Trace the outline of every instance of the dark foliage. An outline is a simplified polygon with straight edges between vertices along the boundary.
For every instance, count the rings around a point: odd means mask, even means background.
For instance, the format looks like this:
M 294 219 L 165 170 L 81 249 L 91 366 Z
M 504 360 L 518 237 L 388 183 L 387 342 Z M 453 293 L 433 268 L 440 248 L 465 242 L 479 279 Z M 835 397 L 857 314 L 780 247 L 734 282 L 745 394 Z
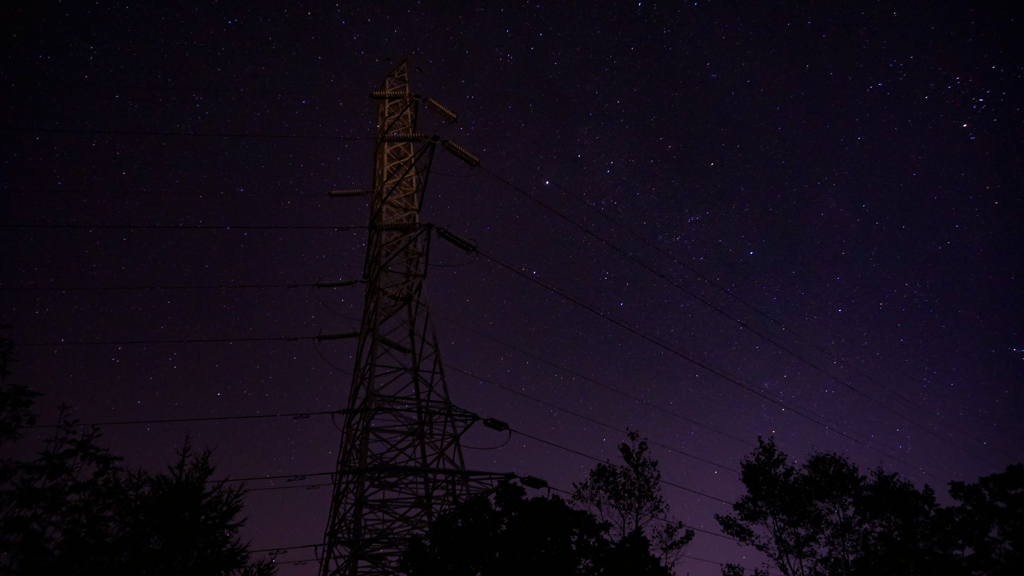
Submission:
M 37 458 L 28 462 L 3 461 L 0 505 L 2 512 L 0 519 L 0 565 L 15 574 L 84 574 L 91 568 L 112 565 L 115 554 L 112 539 L 121 498 L 119 459 L 97 445 L 98 431 L 80 432 L 73 421 L 67 420 L 65 406 L 61 411 L 60 424 Z
M 638 531 L 615 543 L 607 537 L 608 526 L 587 512 L 574 509 L 559 497 L 526 499 L 523 487 L 503 483 L 491 498 L 482 495 L 474 496 L 438 518 L 424 540 L 414 540 L 402 559 L 401 570 L 412 576 L 515 576 L 526 574 L 541 576 L 669 576 L 669 572 L 651 552 L 649 541 Z
M 147 574 L 169 576 L 180 574 L 207 575 L 211 576 L 236 573 L 248 565 L 249 553 L 237 534 L 244 521 L 236 520 L 244 505 L 244 488 L 226 486 L 224 481 L 211 481 L 214 472 L 209 449 L 195 454 L 187 440 L 178 454 L 178 460 L 163 473 L 155 474 L 141 470 L 126 472 L 120 486 L 125 505 L 119 511 L 119 531 L 115 538 L 122 556 L 116 560 L 126 574 Z
M 50 574 L 167 575 L 192 574 L 200 576 L 239 574 L 274 574 L 271 564 L 249 562 L 248 548 L 238 537 L 244 490 L 211 480 L 214 472 L 209 451 L 195 454 L 187 442 L 165 474 L 124 470 L 116 457 L 97 445 L 98 431 L 78 432 L 74 422 L 62 418 L 60 427 L 35 461 L 3 463 L 3 482 L 0 486 L 0 569 L 25 576 Z
M 1024 565 L 1024 464 L 1013 464 L 1005 472 L 984 477 L 974 484 L 951 482 L 950 494 L 960 504 L 943 511 L 941 521 L 954 528 L 951 538 L 956 549 L 974 551 L 963 558 L 969 573 L 975 575 L 1005 576 L 1019 574 Z
M 624 464 L 600 463 L 590 473 L 585 481 L 574 485 L 573 502 L 589 509 L 602 521 L 610 524 L 612 537 L 621 542 L 635 534 L 646 537 L 649 533 L 663 564 L 672 569 L 687 544 L 694 538 L 694 532 L 684 526 L 682 522 L 669 520 L 670 507 L 661 494 L 661 475 L 658 461 L 649 455 L 647 442 L 636 431 L 628 430 L 628 442 L 619 443 L 619 452 Z
M 29 461 L 3 460 L 0 464 L 0 572 L 23 575 L 61 575 L 158 576 L 171 575 L 224 576 L 232 574 L 268 576 L 275 573 L 274 566 L 265 562 L 250 563 L 248 548 L 239 538 L 244 489 L 213 480 L 214 471 L 209 450 L 195 454 L 187 440 L 175 463 L 164 473 L 125 470 L 117 457 L 99 445 L 98 429 L 81 431 L 77 422 L 67 418 L 67 407 L 62 407 L 57 427 L 36 458 Z M 35 421 L 30 409 L 36 393 L 3 382 L 0 393 L 0 440 L 17 440 L 18 429 Z M 5 370 L 11 347 L 1 346 Z
M 1024 469 L 1019 465 L 1010 466 L 1005 473 L 984 477 L 976 484 L 951 483 L 950 494 L 962 504 L 944 509 L 937 504 L 934 491 L 927 485 L 921 490 L 897 475 L 876 469 L 866 476 L 844 458 L 836 454 L 815 453 L 800 468 L 794 467 L 772 441 L 759 438 L 759 448 L 741 464 L 741 479 L 748 491 L 733 507 L 733 514 L 715 516 L 726 534 L 763 552 L 784 576 L 936 575 L 989 575 L 1018 574 L 1021 564 L 1024 485 Z M 724 566 L 723 575 L 740 576 L 744 572 L 740 566 Z
M 8 442 L 16 440 L 20 437 L 19 431 L 22 427 L 35 425 L 36 417 L 31 410 L 34 400 L 39 394 L 24 386 L 7 382 L 10 371 L 10 365 L 15 361 L 14 348 L 14 342 L 9 338 L 0 336 L 0 446 Z M 1 325 L 0 330 L 8 330 L 13 328 L 9 325 Z

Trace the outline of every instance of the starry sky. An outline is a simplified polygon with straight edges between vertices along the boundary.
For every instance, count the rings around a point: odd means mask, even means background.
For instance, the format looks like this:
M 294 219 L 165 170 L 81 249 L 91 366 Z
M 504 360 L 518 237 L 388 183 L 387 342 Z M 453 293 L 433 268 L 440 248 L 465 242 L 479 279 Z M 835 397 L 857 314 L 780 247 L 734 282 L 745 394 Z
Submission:
M 220 3 L 212 5 L 54 2 L 12 3 L 3 10 L 0 232 L 0 318 L 20 347 L 12 379 L 45 393 L 38 406 L 47 424 L 64 401 L 82 423 L 147 422 L 103 426 L 104 441 L 131 466 L 159 467 L 170 461 L 186 436 L 214 450 L 221 475 L 249 480 L 245 537 L 259 550 L 320 543 L 328 512 L 329 486 L 340 434 L 325 412 L 345 407 L 355 344 L 309 337 L 359 329 L 361 287 L 315 289 L 316 281 L 359 278 L 365 252 L 367 201 L 326 197 L 329 190 L 370 187 L 376 104 L 367 95 L 403 57 L 411 62 L 413 90 L 459 113 L 453 126 L 421 111 L 420 130 L 452 140 L 482 158 L 475 170 L 438 150 L 423 207 L 423 219 L 477 241 L 480 256 L 435 241 L 427 286 L 454 404 L 512 425 L 511 438 L 477 425 L 464 437 L 469 468 L 539 476 L 568 490 L 600 459 L 614 459 L 627 426 L 648 437 L 668 483 L 663 490 L 677 518 L 700 530 L 676 572 L 718 575 L 717 561 L 756 565 L 762 559 L 718 534 L 714 518 L 743 492 L 736 471 L 760 435 L 771 436 L 798 462 L 814 450 L 839 452 L 864 469 L 880 466 L 944 493 L 949 480 L 972 481 L 1024 459 L 1021 198 L 1022 15 L 994 4 L 855 2 L 795 4 L 712 2 L 490 2 Z M 311 548 L 278 555 L 285 576 L 316 573 Z M 16 450 L 37 450 L 44 431 L 32 431 Z M 310 416 L 155 422 L 270 414 Z

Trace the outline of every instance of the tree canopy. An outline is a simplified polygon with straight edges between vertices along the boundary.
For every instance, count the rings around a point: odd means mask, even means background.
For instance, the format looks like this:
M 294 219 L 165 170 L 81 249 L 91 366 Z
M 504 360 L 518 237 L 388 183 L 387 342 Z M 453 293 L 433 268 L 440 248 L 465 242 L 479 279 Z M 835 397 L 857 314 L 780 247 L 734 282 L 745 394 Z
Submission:
M 213 480 L 215 472 L 210 450 L 195 452 L 187 438 L 176 459 L 163 473 L 129 469 L 122 465 L 121 459 L 99 444 L 100 434 L 97 428 L 82 430 L 78 422 L 70 419 L 63 407 L 55 430 L 34 460 L 0 460 L 0 572 L 26 576 L 59 574 L 69 576 L 98 574 L 144 576 L 167 576 L 185 574 L 201 576 L 251 575 L 270 576 L 276 569 L 267 562 L 251 562 L 247 546 L 239 537 L 245 488 Z M 23 427 L 36 421 L 31 409 L 36 393 L 6 381 L 13 348 L 7 340 L 0 343 L 0 444 L 17 440 Z
M 920 490 L 907 480 L 878 468 L 864 475 L 844 457 L 831 453 L 814 453 L 798 468 L 772 441 L 759 438 L 759 448 L 741 464 L 741 480 L 748 491 L 733 506 L 733 514 L 715 515 L 724 533 L 764 553 L 784 576 L 937 575 L 1003 575 L 1024 565 L 1022 531 L 1024 524 L 1024 469 L 1018 464 L 1009 467 L 1006 472 L 982 478 L 977 484 L 951 483 L 950 495 L 961 503 L 944 509 L 937 503 L 934 491 L 926 485 Z M 731 565 L 723 568 L 723 575 L 740 576 L 743 568 Z M 755 573 L 767 574 L 767 566 Z
M 423 539 L 414 540 L 403 557 L 402 569 L 411 576 L 510 576 L 524 574 L 543 576 L 669 576 L 676 557 L 693 537 L 693 531 L 668 518 L 668 505 L 661 496 L 658 463 L 648 453 L 647 443 L 634 432 L 629 432 L 629 441 L 618 446 L 623 464 L 600 464 L 577 486 L 569 503 L 557 496 L 527 498 L 523 487 L 508 483 L 499 485 L 493 494 L 473 496 L 440 516 Z
M 694 532 L 684 526 L 682 522 L 670 520 L 670 507 L 661 494 L 661 474 L 658 461 L 650 456 L 647 442 L 635 430 L 627 430 L 628 442 L 621 443 L 618 447 L 623 464 L 600 463 L 588 473 L 587 479 L 575 485 L 572 497 L 573 502 L 590 510 L 601 520 L 610 524 L 613 537 L 618 540 L 622 540 L 635 533 L 644 536 L 652 541 L 663 563 L 671 569 L 686 546 L 694 538 Z
M 523 574 L 542 576 L 669 576 L 669 572 L 650 551 L 650 543 L 637 531 L 616 543 L 607 537 L 609 526 L 588 512 L 574 509 L 558 496 L 527 498 L 522 486 L 506 483 L 498 486 L 492 497 L 477 494 L 436 519 L 425 538 L 414 540 L 402 558 L 401 570 L 411 576 L 517 576 Z

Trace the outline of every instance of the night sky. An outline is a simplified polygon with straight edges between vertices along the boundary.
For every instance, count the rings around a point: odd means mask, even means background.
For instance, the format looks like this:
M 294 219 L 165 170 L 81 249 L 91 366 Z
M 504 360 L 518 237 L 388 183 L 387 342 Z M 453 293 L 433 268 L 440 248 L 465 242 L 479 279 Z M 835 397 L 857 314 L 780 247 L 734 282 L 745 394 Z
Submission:
M 63 401 L 83 423 L 337 411 L 348 398 L 354 341 L 314 342 L 311 336 L 357 330 L 362 302 L 361 286 L 316 290 L 316 281 L 355 279 L 362 273 L 366 229 L 367 201 L 326 197 L 329 190 L 370 187 L 376 103 L 367 96 L 403 57 L 411 62 L 413 89 L 460 114 L 450 126 L 421 109 L 419 131 L 438 134 L 481 156 L 476 170 L 438 150 L 422 217 L 479 242 L 477 257 L 435 240 L 427 285 L 454 403 L 535 437 L 602 459 L 613 458 L 628 426 L 649 437 L 663 470 L 674 515 L 694 527 L 717 534 L 714 516 L 743 492 L 736 470 L 760 435 L 771 436 L 798 462 L 817 449 L 842 453 L 865 470 L 880 465 L 945 495 L 949 480 L 973 481 L 1024 459 L 1022 244 L 1022 12 L 969 3 L 817 3 L 810 7 L 701 1 L 676 3 L 497 2 L 312 4 L 239 2 L 197 7 L 71 2 L 8 3 L 3 9 L 0 234 L 0 320 L 20 346 L 12 380 L 46 393 L 37 406 L 48 424 Z M 104 442 L 133 466 L 162 467 L 189 433 L 197 445 L 214 447 L 219 473 L 233 478 L 286 477 L 248 482 L 246 537 L 256 550 L 321 543 L 330 497 L 329 477 L 341 435 L 328 416 L 291 417 L 103 426 Z M 534 475 L 567 490 L 595 461 L 519 434 L 498 450 L 466 450 L 469 468 Z M 699 531 L 677 573 L 718 575 L 717 561 L 757 565 L 760 557 L 721 537 Z M 464 439 L 465 447 L 499 447 L 507 437 L 478 425 Z M 19 444 L 22 456 L 40 447 L 41 429 Z M 294 549 L 278 561 L 313 559 L 312 549 Z M 284 575 L 314 574 L 311 563 L 281 568 Z

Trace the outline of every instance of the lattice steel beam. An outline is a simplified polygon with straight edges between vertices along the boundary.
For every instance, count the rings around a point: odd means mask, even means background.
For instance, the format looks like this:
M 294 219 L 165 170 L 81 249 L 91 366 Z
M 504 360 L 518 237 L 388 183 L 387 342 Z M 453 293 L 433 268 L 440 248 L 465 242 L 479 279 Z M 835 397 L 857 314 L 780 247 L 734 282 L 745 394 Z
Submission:
M 492 489 L 496 482 L 513 476 L 466 470 L 459 438 L 479 417 L 456 407 L 450 401 L 438 345 L 422 295 L 432 228 L 420 223 L 420 210 L 438 137 L 416 133 L 418 98 L 410 92 L 407 63 L 403 62 L 388 75 L 380 89 L 371 94 L 379 103 L 369 234 L 364 270 L 365 301 L 351 388 L 345 418 L 320 571 L 321 576 L 396 575 L 396 564 L 411 536 L 424 533 L 439 512 L 472 494 Z M 450 121 L 456 116 L 442 107 Z

